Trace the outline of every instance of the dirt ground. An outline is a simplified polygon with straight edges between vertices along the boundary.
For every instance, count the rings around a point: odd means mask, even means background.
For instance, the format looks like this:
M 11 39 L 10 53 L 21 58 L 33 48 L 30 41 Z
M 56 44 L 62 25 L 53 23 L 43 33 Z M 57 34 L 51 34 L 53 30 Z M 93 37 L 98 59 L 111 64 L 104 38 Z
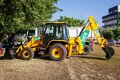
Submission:
M 92 53 L 88 55 L 84 55 L 75 57 L 67 58 L 62 61 L 57 61 L 57 62 L 49 60 L 49 58 L 43 58 L 45 57 L 39 58 L 35 58 L 31 60 L 28 61 L 24 60 L 17 59 L 9 60 L 0 60 L 0 80 L 120 80 L 120 47 L 113 47 L 115 50 L 115 54 L 112 58 L 112 59 L 108 61 L 108 60 L 105 59 L 105 54 L 102 50 L 101 48 L 96 45 L 94 47 L 94 52 L 90 52 Z

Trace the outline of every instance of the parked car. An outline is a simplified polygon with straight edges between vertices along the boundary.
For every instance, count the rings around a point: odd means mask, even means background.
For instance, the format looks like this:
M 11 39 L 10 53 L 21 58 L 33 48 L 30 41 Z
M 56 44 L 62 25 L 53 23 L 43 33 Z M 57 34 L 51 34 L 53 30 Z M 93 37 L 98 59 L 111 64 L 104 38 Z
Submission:
M 116 45 L 116 41 L 114 40 L 110 40 L 112 39 L 108 40 L 108 45 L 111 46 Z
M 120 46 L 120 39 L 118 40 L 116 40 L 116 44 L 119 44 Z

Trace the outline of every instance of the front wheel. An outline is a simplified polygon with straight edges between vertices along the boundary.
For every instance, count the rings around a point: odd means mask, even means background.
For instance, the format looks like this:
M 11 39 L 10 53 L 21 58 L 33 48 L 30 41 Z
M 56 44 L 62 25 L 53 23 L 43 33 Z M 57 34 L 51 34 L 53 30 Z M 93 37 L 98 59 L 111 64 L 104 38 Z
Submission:
M 64 47 L 65 46 L 59 43 L 56 43 L 52 45 L 49 50 L 50 58 L 55 61 L 59 61 L 63 60 L 66 56 L 67 52 L 66 48 Z
M 31 48 L 24 48 L 21 54 L 21 58 L 24 60 L 29 60 L 33 58 L 34 56 L 34 54 Z

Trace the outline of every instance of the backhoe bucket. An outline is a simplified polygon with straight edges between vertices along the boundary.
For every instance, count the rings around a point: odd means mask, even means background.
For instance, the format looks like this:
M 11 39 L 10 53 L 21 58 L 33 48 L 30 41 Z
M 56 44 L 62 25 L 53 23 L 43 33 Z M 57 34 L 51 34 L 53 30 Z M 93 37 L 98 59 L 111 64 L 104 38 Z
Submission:
M 101 48 L 105 51 L 106 55 L 106 59 L 108 59 L 108 60 L 113 56 L 115 52 L 113 48 L 108 46 L 107 46 L 103 48 Z

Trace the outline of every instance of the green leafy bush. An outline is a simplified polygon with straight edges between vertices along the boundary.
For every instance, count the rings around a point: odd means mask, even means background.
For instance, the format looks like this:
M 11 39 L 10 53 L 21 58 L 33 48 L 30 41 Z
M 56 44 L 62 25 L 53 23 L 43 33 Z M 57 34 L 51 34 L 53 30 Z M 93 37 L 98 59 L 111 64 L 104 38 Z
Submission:
M 104 37 L 107 39 L 112 39 L 119 40 L 120 38 L 120 27 L 116 27 L 118 28 L 111 29 L 107 29 L 102 32 Z
M 120 39 L 120 27 L 113 29 L 113 32 L 115 36 L 114 39 L 116 40 Z
M 25 41 L 21 38 L 19 38 L 18 37 L 17 42 L 23 42 Z
M 104 30 L 103 32 L 103 36 L 107 39 L 114 39 L 114 35 L 115 36 L 112 30 Z

